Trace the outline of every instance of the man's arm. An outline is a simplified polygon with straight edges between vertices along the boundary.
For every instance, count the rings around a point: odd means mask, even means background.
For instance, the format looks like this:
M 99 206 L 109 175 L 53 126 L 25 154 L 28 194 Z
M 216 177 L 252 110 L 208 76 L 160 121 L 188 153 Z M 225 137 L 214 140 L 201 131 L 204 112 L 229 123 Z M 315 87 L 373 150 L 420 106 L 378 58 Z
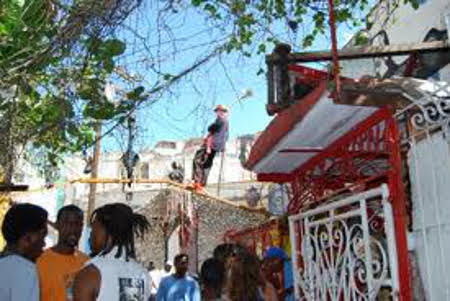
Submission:
M 219 119 L 221 118 L 216 118 L 215 122 L 209 126 L 208 131 L 209 131 L 213 134 L 219 132 L 224 124 L 223 120 Z
M 101 283 L 101 277 L 100 273 L 96 267 L 91 264 L 80 271 L 77 275 L 75 279 L 74 286 L 74 301 L 96 301 L 99 291 Z
M 193 292 L 191 298 L 192 301 L 201 301 L 201 298 L 200 289 L 198 284 L 195 280 Z

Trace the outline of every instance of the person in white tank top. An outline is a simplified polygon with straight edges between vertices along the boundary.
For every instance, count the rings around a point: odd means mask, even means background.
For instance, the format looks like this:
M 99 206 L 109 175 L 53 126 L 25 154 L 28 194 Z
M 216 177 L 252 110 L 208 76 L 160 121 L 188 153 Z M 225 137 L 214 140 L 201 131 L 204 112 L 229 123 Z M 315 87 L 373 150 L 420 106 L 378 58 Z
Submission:
M 130 207 L 121 203 L 115 203 L 106 205 L 95 210 L 91 217 L 92 231 L 90 241 L 94 256 L 76 276 L 74 287 L 74 301 L 146 301 L 150 298 L 151 282 L 147 270 L 135 261 L 135 255 L 134 236 L 142 237 L 149 227 L 149 223 L 144 216 L 133 213 Z

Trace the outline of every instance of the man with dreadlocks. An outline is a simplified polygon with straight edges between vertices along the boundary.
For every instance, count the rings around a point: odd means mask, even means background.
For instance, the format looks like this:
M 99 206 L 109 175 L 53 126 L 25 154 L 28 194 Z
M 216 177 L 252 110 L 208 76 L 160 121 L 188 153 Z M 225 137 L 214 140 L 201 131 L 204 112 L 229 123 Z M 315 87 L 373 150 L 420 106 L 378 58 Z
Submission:
M 132 211 L 131 207 L 120 202 L 106 205 L 95 210 L 91 217 L 92 232 L 90 242 L 94 258 L 86 263 L 85 267 L 76 275 L 74 290 L 74 301 L 81 301 L 146 301 L 150 298 L 151 283 L 146 269 L 135 261 L 135 251 L 134 236 L 141 238 L 149 228 L 149 223 L 145 217 Z

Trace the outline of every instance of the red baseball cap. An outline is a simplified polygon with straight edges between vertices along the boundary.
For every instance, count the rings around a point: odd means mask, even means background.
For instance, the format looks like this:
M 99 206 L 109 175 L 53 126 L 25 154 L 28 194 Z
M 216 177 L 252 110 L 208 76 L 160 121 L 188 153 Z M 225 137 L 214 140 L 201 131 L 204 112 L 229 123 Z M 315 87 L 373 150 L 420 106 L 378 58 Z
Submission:
M 215 112 L 221 110 L 219 111 L 228 112 L 228 108 L 225 106 L 220 104 L 216 106 L 214 110 Z

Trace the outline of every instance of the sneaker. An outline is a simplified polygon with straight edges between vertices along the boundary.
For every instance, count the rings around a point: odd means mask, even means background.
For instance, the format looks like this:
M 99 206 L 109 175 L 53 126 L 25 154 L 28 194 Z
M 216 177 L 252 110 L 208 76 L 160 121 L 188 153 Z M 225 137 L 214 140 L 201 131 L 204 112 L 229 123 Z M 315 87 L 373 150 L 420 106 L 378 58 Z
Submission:
M 198 183 L 195 183 L 194 186 L 195 191 L 198 193 L 203 193 L 205 192 L 204 190 L 204 186 L 203 188 L 202 184 Z

